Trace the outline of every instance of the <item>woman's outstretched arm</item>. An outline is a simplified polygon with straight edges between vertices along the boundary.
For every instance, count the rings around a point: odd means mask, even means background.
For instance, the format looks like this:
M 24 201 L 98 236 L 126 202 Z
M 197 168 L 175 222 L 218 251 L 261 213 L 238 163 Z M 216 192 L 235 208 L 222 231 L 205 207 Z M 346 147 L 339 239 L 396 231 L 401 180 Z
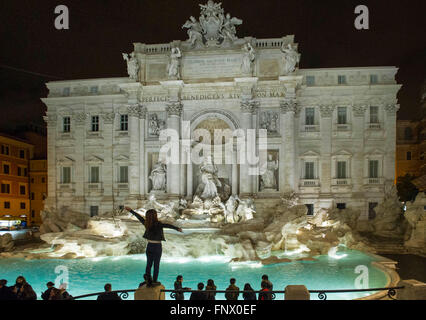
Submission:
M 183 233 L 182 229 L 179 227 L 173 226 L 175 225 L 161 223 L 162 227 L 165 228 L 173 229 L 182 233 Z
M 145 219 L 139 214 L 133 210 L 129 207 L 125 207 L 125 209 L 135 216 L 142 224 L 145 224 Z

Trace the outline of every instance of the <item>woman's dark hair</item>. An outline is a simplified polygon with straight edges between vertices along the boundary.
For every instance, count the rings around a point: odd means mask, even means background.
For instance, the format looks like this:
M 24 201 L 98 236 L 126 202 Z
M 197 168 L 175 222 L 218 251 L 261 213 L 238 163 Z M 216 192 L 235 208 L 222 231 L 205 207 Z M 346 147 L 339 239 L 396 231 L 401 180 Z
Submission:
M 183 278 L 183 276 L 182 275 L 178 275 L 176 279 L 177 281 Z
M 53 288 L 51 292 L 51 295 L 49 300 L 63 300 L 63 297 L 60 290 L 55 288 Z
M 202 290 L 204 288 L 204 284 L 202 283 L 198 283 L 197 287 L 198 287 L 199 290 Z
M 18 283 L 18 280 L 22 280 L 22 283 L 25 284 L 26 283 L 26 279 L 22 276 L 18 276 L 16 280 L 16 283 Z
M 207 286 L 212 287 L 216 286 L 215 285 L 213 280 L 211 279 L 210 278 L 207 282 Z
M 157 212 L 157 211 L 153 209 L 146 211 L 145 223 L 145 227 L 148 231 L 150 229 L 158 223 Z
M 253 290 L 250 284 L 248 283 L 246 283 L 244 287 L 244 291 L 246 291 Z

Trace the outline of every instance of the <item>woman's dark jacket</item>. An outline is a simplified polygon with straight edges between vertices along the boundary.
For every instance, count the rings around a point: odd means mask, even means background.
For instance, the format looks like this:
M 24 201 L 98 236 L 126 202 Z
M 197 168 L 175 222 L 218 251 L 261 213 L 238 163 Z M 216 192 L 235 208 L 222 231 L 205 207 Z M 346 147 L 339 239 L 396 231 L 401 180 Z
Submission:
M 155 241 L 166 241 L 164 237 L 163 228 L 167 228 L 177 230 L 180 228 L 169 224 L 166 224 L 159 222 L 153 226 L 148 230 L 146 230 L 143 236 L 145 239 Z M 144 217 L 143 217 L 134 211 L 132 210 L 129 212 L 132 213 L 141 223 L 145 225 L 145 221 Z
M 248 290 L 253 292 L 244 292 L 243 295 L 244 300 L 256 300 L 256 292 L 255 294 L 254 290 Z

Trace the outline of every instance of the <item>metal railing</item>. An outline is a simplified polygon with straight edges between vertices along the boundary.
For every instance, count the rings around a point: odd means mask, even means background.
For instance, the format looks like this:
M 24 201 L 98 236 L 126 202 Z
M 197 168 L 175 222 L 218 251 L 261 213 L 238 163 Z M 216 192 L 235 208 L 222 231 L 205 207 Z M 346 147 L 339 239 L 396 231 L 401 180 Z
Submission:
M 377 291 L 387 291 L 387 297 L 395 301 L 396 290 L 404 289 L 404 286 L 397 287 L 378 288 L 358 289 L 347 289 L 325 290 L 308 290 L 310 294 L 318 294 L 318 300 L 327 300 L 327 294 L 340 293 L 364 292 Z M 201 292 L 208 293 L 229 293 L 233 294 L 238 293 L 239 295 L 245 293 L 253 293 L 257 294 L 261 293 L 265 295 L 270 295 L 271 300 L 276 300 L 276 294 L 285 294 L 285 291 L 246 291 L 242 290 L 238 291 L 214 290 L 204 290 Z M 170 290 L 164 289 L 160 292 L 169 292 L 172 299 L 176 299 L 176 293 L 180 293 L 182 294 L 187 293 L 198 292 L 198 290 Z M 116 293 L 122 299 L 128 299 L 130 292 L 135 292 L 139 289 L 131 289 L 127 290 L 123 290 L 111 291 L 111 293 Z M 69 300 L 75 300 L 98 296 L 106 292 L 99 292 L 73 297 Z

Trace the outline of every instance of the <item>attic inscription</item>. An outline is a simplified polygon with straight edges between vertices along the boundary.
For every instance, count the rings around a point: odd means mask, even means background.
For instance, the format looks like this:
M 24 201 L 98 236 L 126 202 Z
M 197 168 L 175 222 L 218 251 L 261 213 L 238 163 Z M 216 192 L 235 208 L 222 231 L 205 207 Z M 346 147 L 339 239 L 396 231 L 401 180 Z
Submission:
M 240 72 L 241 58 L 239 55 L 234 57 L 209 57 L 205 58 L 195 57 L 194 58 L 188 57 L 184 59 L 183 64 L 183 72 L 185 77 L 195 77 L 199 78 L 201 76 L 228 77 L 234 76 Z

